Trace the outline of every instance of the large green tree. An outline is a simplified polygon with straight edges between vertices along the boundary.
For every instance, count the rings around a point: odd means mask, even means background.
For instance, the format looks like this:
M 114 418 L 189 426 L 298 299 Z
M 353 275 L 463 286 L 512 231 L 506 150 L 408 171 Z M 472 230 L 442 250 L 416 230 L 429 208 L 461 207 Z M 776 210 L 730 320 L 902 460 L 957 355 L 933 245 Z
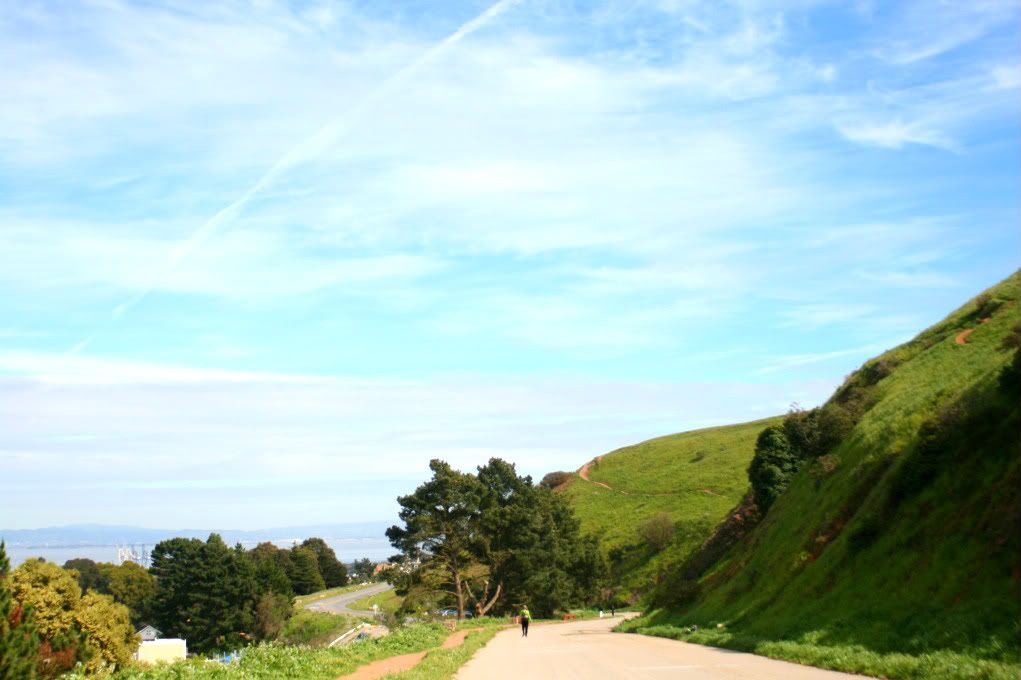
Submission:
M 114 600 L 128 607 L 132 623 L 137 625 L 147 620 L 152 599 L 155 595 L 156 583 L 152 575 L 143 567 L 133 562 L 125 562 L 120 565 L 116 565 L 105 563 L 99 564 L 99 570 L 105 585 L 102 591 L 112 596 Z
M 427 571 L 445 573 L 444 590 L 456 601 L 460 614 L 469 602 L 480 615 L 528 603 L 536 613 L 548 615 L 575 602 L 593 600 L 605 575 L 605 563 L 594 539 L 581 536 L 580 525 L 566 501 L 548 488 L 534 485 L 530 477 L 518 475 L 512 463 L 493 458 L 474 475 L 458 472 L 442 461 L 432 461 L 433 479 L 417 488 L 415 493 L 398 499 L 405 527 L 391 527 L 387 534 L 394 546 L 402 551 L 405 561 L 422 561 Z M 429 577 L 407 579 L 419 585 L 431 583 Z
M 324 589 L 326 585 L 320 570 L 317 555 L 309 548 L 297 545 L 290 552 L 289 569 L 288 576 L 295 592 L 300 595 L 309 594 Z
M 482 488 L 475 476 L 459 472 L 443 461 L 435 459 L 429 463 L 433 478 L 419 486 L 413 494 L 397 498 L 401 508 L 399 516 L 404 526 L 393 526 L 385 532 L 392 544 L 411 561 L 429 560 L 440 567 L 445 577 L 442 589 L 455 600 L 459 619 L 463 618 L 466 604 L 465 574 L 475 561 L 473 553 L 474 544 L 478 537 Z
M 66 570 L 74 570 L 77 574 L 77 580 L 82 591 L 93 590 L 100 592 L 107 592 L 107 587 L 108 583 L 106 577 L 103 575 L 100 564 L 88 558 L 74 558 L 76 559 L 67 560 L 63 566 Z
M 343 563 L 339 561 L 333 549 L 329 547 L 322 538 L 314 537 L 303 541 L 301 546 L 310 549 L 315 553 L 321 574 L 326 588 L 332 588 L 347 585 L 348 579 L 347 569 Z
M 258 594 L 254 566 L 240 546 L 229 548 L 218 534 L 211 534 L 206 542 L 195 539 L 176 538 L 161 542 L 152 551 L 152 572 L 158 584 L 152 602 L 152 617 L 156 625 L 167 634 L 187 639 L 190 648 L 200 652 L 227 648 L 254 637 L 255 607 Z
M 287 574 L 291 567 L 291 563 L 289 551 L 278 547 L 269 542 L 261 542 L 247 554 L 255 566 L 255 576 L 260 594 L 269 592 L 277 594 L 289 599 L 294 596 L 294 588 Z
M 4 543 L 0 541 L 0 680 L 30 680 L 34 678 L 38 647 L 38 637 L 31 618 L 31 613 L 15 600 L 9 584 L 10 563 L 7 556 Z

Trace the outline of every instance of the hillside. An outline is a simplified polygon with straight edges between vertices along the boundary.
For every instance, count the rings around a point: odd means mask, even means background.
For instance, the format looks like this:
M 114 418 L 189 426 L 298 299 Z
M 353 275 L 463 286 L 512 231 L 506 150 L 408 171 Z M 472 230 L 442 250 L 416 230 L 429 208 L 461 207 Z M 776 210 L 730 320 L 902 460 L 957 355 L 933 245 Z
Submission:
M 589 482 L 577 476 L 563 488 L 585 530 L 599 536 L 611 559 L 617 581 L 628 589 L 624 596 L 640 594 L 651 586 L 660 564 L 677 560 L 698 547 L 748 490 L 746 471 L 752 457 L 756 436 L 765 427 L 780 422 L 780 417 L 736 425 L 704 429 L 661 437 L 611 452 L 598 458 L 586 469 Z M 662 551 L 650 546 L 642 534 L 642 523 L 664 512 L 676 528 L 673 539 Z
M 849 431 L 823 456 L 805 460 L 758 526 L 719 558 L 675 564 L 655 597 L 660 608 L 630 625 L 629 629 L 742 649 L 838 669 L 896 678 L 1018 678 L 1019 655 L 1019 581 L 1021 577 L 1021 479 L 1019 449 L 1018 363 L 1019 281 L 1017 273 L 987 291 L 911 341 L 868 362 L 835 393 L 825 408 L 856 413 Z

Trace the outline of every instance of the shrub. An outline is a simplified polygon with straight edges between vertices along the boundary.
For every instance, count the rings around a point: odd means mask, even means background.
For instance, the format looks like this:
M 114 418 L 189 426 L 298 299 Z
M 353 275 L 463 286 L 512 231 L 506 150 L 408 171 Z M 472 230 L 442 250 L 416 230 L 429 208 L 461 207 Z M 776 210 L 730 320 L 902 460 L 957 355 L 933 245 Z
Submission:
M 573 477 L 573 473 L 564 471 L 555 471 L 547 474 L 541 480 L 540 485 L 550 489 L 554 489 L 565 483 Z
M 783 427 L 772 426 L 763 430 L 757 439 L 754 456 L 748 470 L 749 480 L 752 486 L 756 504 L 762 513 L 766 513 L 770 507 L 789 485 L 791 479 L 799 467 L 800 459 L 787 437 Z
M 648 518 L 641 523 L 639 529 L 641 535 L 644 541 L 654 550 L 658 552 L 664 548 L 673 540 L 675 533 L 675 527 L 668 513 L 661 512 Z

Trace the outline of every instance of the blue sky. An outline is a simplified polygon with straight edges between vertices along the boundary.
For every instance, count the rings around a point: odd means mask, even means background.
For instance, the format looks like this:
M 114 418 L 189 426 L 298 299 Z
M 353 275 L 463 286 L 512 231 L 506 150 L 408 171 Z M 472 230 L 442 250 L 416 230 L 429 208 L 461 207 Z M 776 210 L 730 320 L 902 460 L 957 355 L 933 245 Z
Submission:
M 539 0 L 435 3 L 105 2 L 6 3 L 0 10 L 0 400 L 0 526 L 17 528 L 82 521 L 243 528 L 393 517 L 396 496 L 420 483 L 433 456 L 467 468 L 501 455 L 532 475 L 576 467 L 596 454 L 659 434 L 762 417 L 821 402 L 863 360 L 906 339 L 1019 266 L 1019 11 L 1015 2 L 642 1 L 598 3 Z

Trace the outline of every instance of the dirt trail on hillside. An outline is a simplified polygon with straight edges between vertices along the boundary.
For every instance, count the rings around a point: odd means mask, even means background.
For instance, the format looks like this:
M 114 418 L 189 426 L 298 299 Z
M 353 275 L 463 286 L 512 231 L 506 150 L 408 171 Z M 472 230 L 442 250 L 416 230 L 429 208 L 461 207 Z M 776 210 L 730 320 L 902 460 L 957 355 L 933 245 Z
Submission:
M 964 330 L 959 333 L 955 336 L 955 344 L 960 345 L 964 345 L 968 344 L 968 338 L 976 329 L 978 327 Z M 991 316 L 979 320 L 979 324 L 984 324 L 990 321 Z
M 383 659 L 364 665 L 351 674 L 342 676 L 337 680 L 376 680 L 392 674 L 410 670 L 419 664 L 429 651 L 422 651 Z M 439 649 L 450 649 L 458 647 L 463 643 L 469 631 L 463 630 L 455 632 L 448 636 Z
M 589 476 L 589 470 L 591 466 L 599 462 L 602 457 L 600 456 L 583 465 L 579 471 L 579 475 L 583 480 L 610 490 L 613 490 L 608 484 L 601 482 L 591 480 Z M 620 491 L 623 494 L 627 495 L 627 492 Z

